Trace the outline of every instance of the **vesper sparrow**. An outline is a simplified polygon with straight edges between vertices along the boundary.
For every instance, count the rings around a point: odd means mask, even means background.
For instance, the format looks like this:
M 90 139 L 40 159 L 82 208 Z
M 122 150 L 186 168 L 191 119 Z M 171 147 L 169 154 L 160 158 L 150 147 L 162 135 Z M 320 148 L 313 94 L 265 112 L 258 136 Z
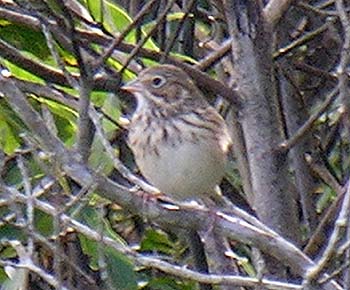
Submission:
M 231 140 L 224 120 L 219 114 L 207 101 L 188 75 L 183 70 L 171 65 L 159 65 L 143 70 L 135 80 L 125 85 L 123 89 L 134 94 L 137 100 L 137 107 L 132 117 L 129 129 L 129 144 L 134 154 L 136 162 L 143 176 L 163 193 L 177 200 L 204 200 L 213 195 L 215 186 L 219 184 L 224 174 L 227 152 L 231 144 Z

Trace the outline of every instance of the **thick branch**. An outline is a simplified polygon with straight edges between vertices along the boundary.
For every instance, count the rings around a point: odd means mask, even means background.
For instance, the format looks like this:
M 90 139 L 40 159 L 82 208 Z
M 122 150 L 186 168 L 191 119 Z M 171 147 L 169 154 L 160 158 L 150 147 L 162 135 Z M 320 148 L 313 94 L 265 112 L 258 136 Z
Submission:
M 229 34 L 233 38 L 232 47 L 232 53 L 237 73 L 237 84 L 244 100 L 242 107 L 241 120 L 245 141 L 250 169 L 252 186 L 255 201 L 253 205 L 260 219 L 285 237 L 295 241 L 300 240 L 300 236 L 297 219 L 298 214 L 296 210 L 293 196 L 288 190 L 288 165 L 286 155 L 276 150 L 283 137 L 281 131 L 277 110 L 277 96 L 273 79 L 272 52 L 272 34 L 269 26 L 262 15 L 262 11 L 256 1 L 232 1 L 226 1 L 226 18 L 229 25 Z

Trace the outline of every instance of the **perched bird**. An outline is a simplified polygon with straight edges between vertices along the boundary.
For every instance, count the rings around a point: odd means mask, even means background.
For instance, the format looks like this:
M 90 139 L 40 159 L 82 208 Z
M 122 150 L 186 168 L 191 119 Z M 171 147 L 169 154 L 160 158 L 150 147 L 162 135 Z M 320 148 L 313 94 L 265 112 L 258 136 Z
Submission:
M 232 142 L 224 120 L 216 110 L 209 104 L 187 73 L 172 65 L 159 65 L 143 70 L 137 78 L 121 88 L 133 94 L 137 100 L 137 106 L 130 123 L 129 132 L 129 145 L 135 157 L 136 162 L 143 176 L 154 186 L 167 195 L 176 200 L 204 200 L 214 194 L 215 186 L 219 184 L 224 174 L 228 151 Z

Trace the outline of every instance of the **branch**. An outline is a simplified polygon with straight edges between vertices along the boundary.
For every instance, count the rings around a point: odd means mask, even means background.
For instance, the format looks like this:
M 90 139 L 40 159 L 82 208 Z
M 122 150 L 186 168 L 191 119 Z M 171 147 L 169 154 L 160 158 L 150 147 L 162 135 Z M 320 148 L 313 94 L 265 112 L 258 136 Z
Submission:
M 88 238 L 95 241 L 111 247 L 117 251 L 126 255 L 137 264 L 146 267 L 154 268 L 181 278 L 193 280 L 202 283 L 218 285 L 221 284 L 242 286 L 243 287 L 252 287 L 263 286 L 269 289 L 286 289 L 291 290 L 296 289 L 301 289 L 301 285 L 280 282 L 267 279 L 261 279 L 237 276 L 235 275 L 212 275 L 202 274 L 185 268 L 180 266 L 173 265 L 158 258 L 143 255 L 138 253 L 131 248 L 108 237 L 96 231 L 65 214 L 60 214 L 59 219 L 62 225 L 73 227 L 78 232 L 84 235 Z M 11 198 L 25 205 L 28 201 L 28 197 L 14 189 L 0 185 L 4 191 L 8 193 L 11 197 Z M 58 215 L 57 209 L 49 204 L 45 202 L 35 199 L 35 207 L 52 216 Z M 27 267 L 24 265 L 13 263 L 12 266 L 17 267 Z M 32 266 L 28 269 L 32 270 Z
M 315 30 L 307 33 L 289 44 L 286 46 L 278 49 L 273 55 L 274 60 L 277 60 L 282 57 L 286 55 L 295 49 L 296 49 L 312 40 L 316 37 L 318 36 L 322 33 L 328 30 L 330 26 L 331 21 L 327 21 L 327 22 Z
M 263 11 L 266 19 L 272 26 L 275 26 L 283 16 L 292 4 L 293 0 L 270 0 L 268 4 L 264 7 Z
M 139 25 L 147 13 L 149 13 L 156 0 L 152 0 L 145 4 L 139 12 L 133 19 L 132 23 L 129 24 L 121 33 L 118 37 L 116 37 L 110 45 L 103 53 L 101 56 L 93 65 L 96 68 L 100 66 L 103 63 L 111 56 L 114 51 L 124 39 L 130 31 Z
M 29 256 L 28 252 L 25 249 L 18 241 L 11 241 L 10 243 L 11 245 L 16 251 L 20 259 L 21 260 L 17 263 L 13 262 L 7 260 L 7 261 L 0 260 L 0 265 L 6 266 L 10 266 L 15 268 L 26 269 L 31 271 L 35 273 L 52 286 L 57 289 L 58 287 L 62 289 L 63 290 L 70 290 L 61 285 L 60 281 L 59 281 L 53 276 L 49 273 L 46 272 L 41 268 L 35 265 L 32 260 Z M 13 280 L 18 279 L 16 275 Z
M 41 78 L 49 83 L 53 83 L 64 86 L 70 86 L 70 84 L 67 80 L 64 74 L 57 70 L 36 62 L 20 53 L 16 48 L 8 44 L 0 39 L 0 56 L 14 63 L 25 70 Z M 98 76 L 93 79 L 94 89 L 100 90 L 115 91 L 119 89 L 120 85 L 118 81 L 114 78 Z M 72 78 L 79 82 L 79 75 L 72 73 Z
M 311 129 L 314 124 L 317 120 L 327 109 L 330 105 L 335 99 L 338 94 L 339 90 L 339 88 L 337 87 L 331 91 L 325 99 L 325 100 L 314 114 L 312 114 L 309 118 L 299 129 L 296 133 L 287 140 L 283 141 L 279 146 L 283 150 L 287 151 L 291 148 L 305 136 Z
M 14 85 L 13 81 L 0 75 L 0 86 L 7 100 L 32 132 L 36 140 L 49 152 L 55 156 L 55 162 L 61 165 L 64 172 L 83 187 L 89 184 L 94 185 L 101 196 L 116 202 L 126 209 L 132 212 L 138 212 L 142 211 L 141 215 L 156 223 L 173 227 L 180 227 L 186 229 L 195 229 L 200 231 L 204 231 L 211 227 L 217 233 L 225 237 L 258 247 L 264 252 L 275 257 L 284 264 L 289 265 L 294 272 L 301 276 L 311 267 L 316 265 L 296 247 L 271 230 L 266 231 L 240 219 L 228 215 L 220 212 L 215 212 L 215 224 L 213 227 L 213 217 L 207 209 L 199 207 L 180 205 L 158 202 L 153 199 L 145 200 L 144 194 L 139 195 L 128 188 L 118 184 L 104 176 L 98 174 L 94 172 L 84 164 L 70 151 L 65 148 L 59 139 L 52 135 L 39 115 L 29 104 L 24 94 Z M 332 281 L 324 285 L 325 289 L 342 289 Z M 186 219 L 186 223 L 182 222 Z
M 349 53 L 350 47 L 350 21 L 347 14 L 346 9 L 342 0 L 335 1 L 336 7 L 344 32 L 344 41 L 343 46 L 341 51 L 340 62 L 337 68 L 337 73 L 339 89 L 339 96 L 342 107 L 343 119 L 343 124 L 345 128 L 346 136 L 349 141 L 350 138 L 350 120 L 349 122 L 350 111 L 349 90 L 348 85 L 349 83 L 347 67 L 348 67 L 350 59 Z
M 335 222 L 334 229 L 329 239 L 329 241 L 322 255 L 316 264 L 316 265 L 309 269 L 306 275 L 306 284 L 317 278 L 324 269 L 330 259 L 332 258 L 333 254 L 336 250 L 336 245 L 340 238 L 340 234 L 342 229 L 346 228 L 349 221 L 350 205 L 350 183 L 348 179 L 346 192 L 343 201 L 342 206 L 337 219 Z
M 168 63 L 179 67 L 185 70 L 196 82 L 198 86 L 213 94 L 222 96 L 235 106 L 239 106 L 240 100 L 239 93 L 230 89 L 223 83 L 210 77 L 206 74 L 195 68 L 173 57 L 167 56 L 164 53 L 143 48 L 139 48 L 138 54 L 143 57 L 158 61 L 162 58 L 166 58 Z M 13 47 L 0 40 L 0 56 L 1 56 L 49 82 L 65 86 L 69 86 L 63 74 L 57 71 L 37 63 L 23 56 Z M 37 31 L 41 30 L 40 22 L 35 18 L 26 14 L 24 10 L 22 13 L 7 10 L 4 8 L 0 7 L 0 18 L 27 26 Z M 103 34 L 76 28 L 77 38 L 89 44 L 94 43 L 107 47 L 113 42 L 113 38 Z M 98 76 L 93 79 L 94 89 L 115 92 L 119 90 L 121 80 L 114 77 Z M 135 49 L 135 45 L 124 43 L 120 43 L 115 49 L 121 50 L 122 52 L 129 53 Z M 58 39 L 62 39 L 62 33 L 59 27 L 56 23 L 50 23 L 50 29 Z

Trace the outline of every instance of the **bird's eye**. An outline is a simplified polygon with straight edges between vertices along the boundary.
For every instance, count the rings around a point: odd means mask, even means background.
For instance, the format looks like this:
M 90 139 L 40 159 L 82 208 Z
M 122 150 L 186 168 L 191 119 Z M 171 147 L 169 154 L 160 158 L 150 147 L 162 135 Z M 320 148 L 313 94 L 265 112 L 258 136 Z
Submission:
M 164 77 L 160 76 L 155 76 L 155 78 L 154 76 L 152 80 L 151 83 L 152 81 L 152 86 L 155 88 L 159 88 L 164 85 L 166 81 Z

